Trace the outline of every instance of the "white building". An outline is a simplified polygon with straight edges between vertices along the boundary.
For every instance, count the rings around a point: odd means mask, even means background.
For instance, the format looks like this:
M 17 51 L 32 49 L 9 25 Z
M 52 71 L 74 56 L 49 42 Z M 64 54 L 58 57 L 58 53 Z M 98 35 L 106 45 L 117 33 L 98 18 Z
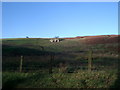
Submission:
M 60 40 L 58 39 L 50 39 L 50 42 L 60 42 Z

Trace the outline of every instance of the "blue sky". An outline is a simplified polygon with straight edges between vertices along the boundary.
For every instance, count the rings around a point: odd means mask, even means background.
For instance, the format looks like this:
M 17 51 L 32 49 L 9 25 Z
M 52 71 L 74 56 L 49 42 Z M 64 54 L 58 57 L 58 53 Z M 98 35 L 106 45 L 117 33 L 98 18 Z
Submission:
M 118 34 L 118 3 L 116 2 L 15 2 L 3 2 L 2 5 L 2 38 L 23 38 L 27 36 L 34 38 L 49 38 L 57 36 L 62 37 L 69 37 L 98 35 Z

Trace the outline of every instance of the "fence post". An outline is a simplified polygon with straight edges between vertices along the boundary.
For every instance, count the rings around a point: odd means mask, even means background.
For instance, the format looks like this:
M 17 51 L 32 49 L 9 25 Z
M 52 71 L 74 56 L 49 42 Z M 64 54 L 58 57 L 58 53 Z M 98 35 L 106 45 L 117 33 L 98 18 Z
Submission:
M 52 53 L 50 56 L 49 69 L 49 74 L 53 73 L 52 72 L 52 64 L 54 59 L 54 55 Z
M 22 72 L 22 66 L 23 60 L 23 56 L 21 56 L 20 65 L 20 72 Z
M 40 46 L 42 51 L 44 51 L 44 47 L 42 46 Z
M 92 67 L 92 50 L 90 50 L 88 54 L 88 71 L 91 71 Z

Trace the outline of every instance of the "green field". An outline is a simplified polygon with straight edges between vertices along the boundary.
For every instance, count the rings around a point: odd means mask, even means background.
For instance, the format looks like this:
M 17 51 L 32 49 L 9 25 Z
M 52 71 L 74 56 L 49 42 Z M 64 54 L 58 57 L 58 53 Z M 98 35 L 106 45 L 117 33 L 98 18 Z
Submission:
M 119 78 L 118 77 L 118 52 L 116 48 L 118 47 L 118 42 L 114 43 L 96 44 L 86 44 L 84 43 L 84 39 L 79 38 L 77 39 L 61 39 L 61 42 L 56 42 L 52 43 L 48 40 L 50 39 L 38 38 L 18 38 L 14 39 L 3 39 L 2 42 L 2 60 L 3 80 L 3 88 L 7 87 L 16 88 L 69 88 L 113 88 L 118 87 Z M 20 64 L 21 56 L 23 56 L 22 68 L 22 72 L 20 72 Z M 91 62 L 91 68 L 90 68 L 88 63 L 91 54 L 91 56 L 92 61 Z M 91 70 L 90 72 L 89 69 Z

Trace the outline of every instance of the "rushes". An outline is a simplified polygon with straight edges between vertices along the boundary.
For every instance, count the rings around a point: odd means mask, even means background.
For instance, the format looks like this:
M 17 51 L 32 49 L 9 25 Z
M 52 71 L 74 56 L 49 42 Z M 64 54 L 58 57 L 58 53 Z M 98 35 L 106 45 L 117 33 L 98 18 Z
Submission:
M 62 63 L 60 63 L 59 66 L 59 72 L 61 73 L 65 73 L 67 70 L 67 65 Z

